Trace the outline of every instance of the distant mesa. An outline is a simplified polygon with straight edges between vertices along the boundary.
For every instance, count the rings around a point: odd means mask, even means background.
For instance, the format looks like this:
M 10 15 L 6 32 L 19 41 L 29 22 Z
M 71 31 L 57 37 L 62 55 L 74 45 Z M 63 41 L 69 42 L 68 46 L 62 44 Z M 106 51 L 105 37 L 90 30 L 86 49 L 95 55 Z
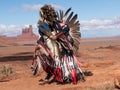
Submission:
M 38 36 L 33 33 L 33 29 L 32 25 L 29 25 L 29 27 L 26 27 L 21 30 L 23 32 L 21 34 L 15 37 L 12 37 L 0 36 L 0 46 L 11 45 L 15 44 L 14 45 L 21 43 L 26 44 L 35 44 L 38 38 Z
M 22 29 L 22 34 L 29 34 L 33 35 L 32 29 L 32 25 L 29 25 L 29 27 L 26 27 Z
M 17 36 L 17 40 L 28 40 L 32 41 L 33 40 L 37 40 L 38 37 L 33 33 L 33 30 L 32 25 L 29 25 L 29 27 L 26 27 L 22 29 L 22 34 Z

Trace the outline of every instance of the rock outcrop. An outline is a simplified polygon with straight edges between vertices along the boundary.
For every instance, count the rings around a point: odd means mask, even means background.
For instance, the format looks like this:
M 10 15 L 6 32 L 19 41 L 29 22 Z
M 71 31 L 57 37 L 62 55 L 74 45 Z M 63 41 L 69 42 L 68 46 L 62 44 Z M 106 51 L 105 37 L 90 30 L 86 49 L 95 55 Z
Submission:
M 30 41 L 37 40 L 38 37 L 33 33 L 33 30 L 32 25 L 28 25 L 30 26 L 22 29 L 22 34 L 17 36 L 17 40 L 20 41 L 24 41 L 29 40 Z
M 12 45 L 23 44 L 35 44 L 38 38 L 38 36 L 33 33 L 33 30 L 32 25 L 29 25 L 29 27 L 26 27 L 22 29 L 22 33 L 19 35 L 15 37 L 14 37 L 0 36 L 0 46 Z

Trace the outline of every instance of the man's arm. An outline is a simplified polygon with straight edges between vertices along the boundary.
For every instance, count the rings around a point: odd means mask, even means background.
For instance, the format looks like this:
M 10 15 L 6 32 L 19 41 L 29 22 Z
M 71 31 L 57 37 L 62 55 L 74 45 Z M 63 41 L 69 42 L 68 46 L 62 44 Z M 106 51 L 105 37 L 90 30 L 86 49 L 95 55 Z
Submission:
M 61 23 L 57 23 L 58 29 L 59 31 L 60 32 L 55 35 L 50 36 L 51 39 L 54 40 L 55 40 L 64 34 L 68 33 L 70 29 L 69 30 L 69 26 L 65 24 L 60 22 Z

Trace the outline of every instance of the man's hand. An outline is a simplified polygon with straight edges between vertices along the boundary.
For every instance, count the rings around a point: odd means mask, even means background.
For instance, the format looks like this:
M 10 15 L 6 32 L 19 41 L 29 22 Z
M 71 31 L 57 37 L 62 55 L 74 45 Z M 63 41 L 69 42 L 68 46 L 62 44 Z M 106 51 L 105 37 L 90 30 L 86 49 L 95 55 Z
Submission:
M 57 38 L 57 36 L 55 35 L 53 35 L 49 37 L 53 40 L 56 40 Z

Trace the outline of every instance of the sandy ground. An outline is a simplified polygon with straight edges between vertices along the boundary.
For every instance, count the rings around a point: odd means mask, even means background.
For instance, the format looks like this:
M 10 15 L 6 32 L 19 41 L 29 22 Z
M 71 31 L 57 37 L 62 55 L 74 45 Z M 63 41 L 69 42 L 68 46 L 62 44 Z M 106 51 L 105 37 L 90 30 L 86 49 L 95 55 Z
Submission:
M 79 55 L 78 59 L 82 65 L 81 68 L 85 71 L 90 71 L 94 74 L 91 76 L 89 76 L 85 77 L 86 81 L 85 82 L 79 81 L 76 86 L 72 84 L 58 85 L 54 82 L 50 84 L 40 85 L 39 81 L 40 79 L 45 77 L 45 72 L 44 72 L 38 76 L 33 76 L 31 71 L 30 68 L 32 60 L 32 57 L 34 50 L 35 45 L 20 45 L 14 46 L 16 45 L 4 46 L 2 45 L 0 48 L 0 65 L 6 65 L 12 67 L 13 71 L 15 71 L 15 75 L 12 76 L 14 77 L 7 79 L 10 81 L 0 82 L 0 90 L 54 90 L 52 89 L 57 90 L 118 90 L 114 88 L 114 80 L 116 77 L 120 77 L 120 38 L 102 38 L 100 39 L 81 39 L 80 49 L 79 51 Z

